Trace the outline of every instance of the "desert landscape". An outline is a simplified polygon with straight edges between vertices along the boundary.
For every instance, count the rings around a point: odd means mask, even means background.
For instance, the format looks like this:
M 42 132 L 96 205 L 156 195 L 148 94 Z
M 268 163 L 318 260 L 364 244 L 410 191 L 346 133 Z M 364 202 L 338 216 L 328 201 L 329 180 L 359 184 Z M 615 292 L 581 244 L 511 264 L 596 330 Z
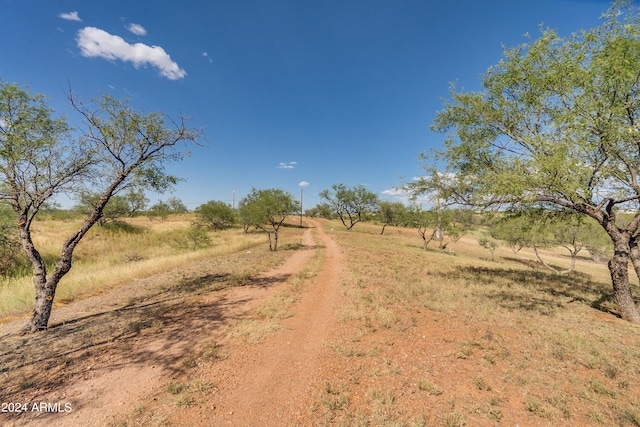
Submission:
M 435 247 L 425 251 L 415 229 L 389 226 L 382 236 L 379 225 L 363 222 L 347 232 L 339 221 L 305 218 L 301 228 L 294 216 L 281 231 L 281 251 L 269 251 L 263 234 L 235 229 L 214 233 L 214 245 L 173 257 L 175 263 L 162 263 L 161 245 L 146 248 L 156 255 L 140 252 L 132 262 L 132 246 L 111 254 L 127 266 L 139 264 L 140 276 L 100 282 L 100 268 L 92 267 L 97 286 L 67 295 L 62 284 L 48 332 L 26 337 L 18 333 L 27 318 L 19 313 L 4 316 L 0 329 L 1 402 L 28 403 L 27 411 L 1 413 L 2 425 L 110 426 L 315 425 L 456 426 L 473 425 L 538 426 L 557 425 L 640 425 L 638 327 L 617 317 L 605 265 L 580 256 L 574 273 L 559 276 L 540 265 L 526 248 L 516 254 L 501 245 L 493 260 L 472 234 L 449 244 L 444 252 Z M 175 217 L 163 222 L 136 218 L 127 221 L 148 230 L 144 238 L 189 226 L 188 218 Z M 83 248 L 110 246 L 129 235 L 102 232 L 98 226 Z M 569 259 L 560 250 L 546 250 L 545 257 L 558 266 L 568 265 Z M 91 280 L 78 264 L 78 280 Z

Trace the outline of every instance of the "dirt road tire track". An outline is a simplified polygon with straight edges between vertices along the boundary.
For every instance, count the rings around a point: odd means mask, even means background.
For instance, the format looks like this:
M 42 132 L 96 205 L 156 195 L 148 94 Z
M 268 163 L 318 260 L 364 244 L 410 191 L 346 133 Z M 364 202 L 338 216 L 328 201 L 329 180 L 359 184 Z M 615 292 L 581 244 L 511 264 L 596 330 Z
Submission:
M 324 256 L 321 269 L 306 287 L 306 291 L 294 309 L 294 315 L 285 322 L 286 330 L 272 337 L 259 345 L 246 348 L 244 354 L 236 354 L 227 361 L 217 364 L 211 378 L 221 378 L 219 393 L 214 400 L 215 410 L 209 413 L 200 410 L 200 425 L 223 425 L 244 426 L 267 425 L 310 425 L 308 418 L 311 400 L 316 397 L 318 384 L 321 380 L 319 373 L 319 365 L 323 352 L 330 351 L 326 346 L 337 319 L 336 311 L 341 293 L 340 282 L 342 267 L 339 246 L 324 232 L 319 224 L 314 222 L 317 240 L 324 249 Z M 193 419 L 194 426 L 199 420 Z

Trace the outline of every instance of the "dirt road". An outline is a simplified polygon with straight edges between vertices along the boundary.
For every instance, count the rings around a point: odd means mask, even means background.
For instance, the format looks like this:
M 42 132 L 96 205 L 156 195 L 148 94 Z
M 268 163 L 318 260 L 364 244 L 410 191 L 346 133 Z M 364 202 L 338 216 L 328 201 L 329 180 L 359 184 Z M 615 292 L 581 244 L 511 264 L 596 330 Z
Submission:
M 272 425 L 309 425 L 309 403 L 322 380 L 318 364 L 327 350 L 325 345 L 336 324 L 336 309 L 339 305 L 342 266 L 339 246 L 316 223 L 310 221 L 311 227 L 304 234 L 301 248 L 291 255 L 283 265 L 254 279 L 248 285 L 202 296 L 193 307 L 181 307 L 177 302 L 175 313 L 167 315 L 171 320 L 161 333 L 136 341 L 134 345 L 116 345 L 90 355 L 84 360 L 73 360 L 75 368 L 62 387 L 29 397 L 29 402 L 51 402 L 70 403 L 72 410 L 68 412 L 46 413 L 33 412 L 0 420 L 2 425 L 59 426 L 134 425 L 160 422 L 166 425 L 231 425 L 235 426 Z M 282 322 L 285 328 L 258 344 L 249 344 L 239 339 L 229 340 L 226 332 L 231 324 L 247 316 L 268 297 L 285 289 L 288 284 L 314 257 L 319 250 L 321 255 L 320 266 L 316 274 L 304 284 L 300 299 L 292 309 L 293 315 Z M 205 363 L 198 358 L 203 342 L 215 343 L 223 348 L 224 356 Z M 167 384 L 190 389 L 192 398 L 181 405 L 167 388 Z M 107 301 L 113 302 L 113 295 L 106 294 L 81 307 L 83 312 L 90 312 L 93 307 L 104 307 Z M 2 336 L 16 325 L 3 325 Z
M 325 345 L 335 323 L 340 290 L 339 280 L 342 267 L 339 249 L 333 240 L 317 227 L 317 237 L 321 246 L 325 246 L 322 267 L 294 309 L 294 315 L 284 323 L 287 330 L 272 337 L 260 345 L 243 349 L 222 363 L 216 364 L 211 373 L 211 378 L 222 378 L 216 398 L 214 411 L 202 410 L 197 412 L 200 419 L 192 419 L 194 425 L 225 425 L 244 426 L 267 425 L 303 425 L 309 409 L 309 403 L 314 396 L 317 384 L 320 379 L 318 362 L 327 350 Z M 290 263 L 284 268 L 290 268 Z

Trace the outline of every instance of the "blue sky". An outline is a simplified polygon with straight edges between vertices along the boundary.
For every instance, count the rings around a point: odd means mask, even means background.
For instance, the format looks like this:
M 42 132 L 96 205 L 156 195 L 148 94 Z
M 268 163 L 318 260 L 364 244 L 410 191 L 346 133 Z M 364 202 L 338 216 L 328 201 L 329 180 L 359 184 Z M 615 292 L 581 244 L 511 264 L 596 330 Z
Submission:
M 33 92 L 46 94 L 57 113 L 66 115 L 71 123 L 78 119 L 68 107 L 65 92 L 69 83 L 76 94 L 84 99 L 108 93 L 146 111 L 163 111 L 172 116 L 182 114 L 192 117 L 191 125 L 205 129 L 205 147 L 192 149 L 192 157 L 168 169 L 186 181 L 179 184 L 172 195 L 150 195 L 152 200 L 176 195 L 191 209 L 211 199 L 231 203 L 235 188 L 236 202 L 253 188 L 283 188 L 297 196 L 304 187 L 304 209 L 321 202 L 317 193 L 335 183 L 362 184 L 385 200 L 402 179 L 420 175 L 419 153 L 441 144 L 443 136 L 428 129 L 453 81 L 466 90 L 479 90 L 480 75 L 500 60 L 503 46 L 512 47 L 526 41 L 525 32 L 538 37 L 540 24 L 556 29 L 562 35 L 598 25 L 610 2 L 602 0 L 517 0 L 381 1 L 375 0 L 283 1 L 279 0 L 223 1 L 108 1 L 26 0 L 2 2 L 0 80 L 29 86 Z

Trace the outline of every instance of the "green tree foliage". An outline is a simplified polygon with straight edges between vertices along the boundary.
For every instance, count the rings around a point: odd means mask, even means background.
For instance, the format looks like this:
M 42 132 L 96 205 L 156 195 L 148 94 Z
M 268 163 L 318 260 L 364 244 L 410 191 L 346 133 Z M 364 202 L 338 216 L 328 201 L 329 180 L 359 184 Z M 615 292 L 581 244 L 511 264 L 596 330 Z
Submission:
M 114 195 L 104 207 L 100 218 L 98 219 L 97 224 L 101 226 L 105 225 L 108 221 L 115 221 L 123 217 L 128 216 L 129 206 L 125 197 L 125 196 Z M 101 194 L 86 190 L 79 192 L 78 199 L 79 202 L 74 209 L 82 215 L 88 215 L 100 204 Z
M 210 237 L 205 228 L 196 223 L 197 224 L 191 224 L 191 226 L 185 230 L 176 230 L 175 236 L 172 240 L 176 247 L 183 249 L 191 250 L 195 251 L 199 249 L 211 246 L 212 242 Z
M 170 197 L 166 202 L 169 207 L 169 212 L 172 214 L 176 215 L 183 214 L 188 212 L 188 210 L 186 206 L 181 199 L 180 199 L 176 197 Z
M 423 248 L 428 251 L 428 246 L 436 237 L 436 232 L 438 224 L 438 217 L 435 211 L 424 211 L 421 206 L 414 204 L 407 208 L 407 212 L 405 214 L 404 219 L 406 226 L 408 226 L 416 228 L 423 242 Z
M 325 189 L 320 192 L 319 196 L 327 201 L 333 212 L 337 214 L 348 231 L 352 230 L 355 224 L 362 221 L 364 214 L 375 211 L 379 203 L 377 195 L 367 190 L 362 184 L 355 187 L 348 187 L 343 184 L 333 184 L 331 190 Z
M 489 238 L 483 237 L 478 240 L 478 244 L 482 247 L 490 251 L 491 255 L 491 260 L 495 262 L 494 253 L 498 246 L 498 243 L 494 240 Z
M 312 208 L 305 211 L 306 216 L 314 218 L 318 218 L 331 219 L 332 215 L 331 205 L 330 207 L 327 203 L 321 203 Z
M 438 221 L 437 217 L 435 213 L 430 211 L 426 211 L 422 212 L 416 212 L 416 219 L 415 221 L 418 233 L 423 241 L 423 247 L 426 251 L 430 242 L 439 237 L 438 232 Z
M 473 211 L 456 207 L 450 206 L 446 197 L 442 197 L 443 189 L 448 180 L 447 176 L 441 173 L 434 167 L 424 167 L 429 174 L 409 183 L 404 189 L 412 193 L 414 199 L 420 194 L 427 194 L 435 206 L 432 209 L 434 215 L 429 215 L 428 219 L 436 219 L 428 221 L 433 229 L 433 233 L 428 241 L 432 240 L 435 238 L 439 241 L 441 249 L 445 249 L 446 245 L 444 241 L 445 234 L 449 236 L 452 241 L 456 242 L 466 233 L 475 227 L 476 223 Z M 424 241 L 425 237 L 426 228 L 418 230 Z
M 131 189 L 126 193 L 121 197 L 123 197 L 127 207 L 127 212 L 126 212 L 129 217 L 133 217 L 146 209 L 149 199 L 145 197 L 144 191 Z
M 148 211 L 147 210 L 147 215 L 150 219 L 155 218 L 160 218 L 163 222 L 167 219 L 169 215 L 177 215 L 182 214 L 188 212 L 187 208 L 181 200 L 177 198 L 173 197 L 165 201 L 160 200 L 150 207 Z
M 531 236 L 532 232 L 531 221 L 527 218 L 523 216 L 509 216 L 505 217 L 499 218 L 490 225 L 490 233 L 493 238 L 503 242 L 516 254 L 524 247 L 529 246 L 531 242 Z
M 20 261 L 20 247 L 19 240 L 15 224 L 15 215 L 5 203 L 0 203 L 0 275 L 9 275 L 14 268 Z
M 82 118 L 81 138 L 74 137 L 64 118 L 54 118 L 42 95 L 33 95 L 19 86 L 0 82 L 0 199 L 7 202 L 15 214 L 21 246 L 32 267 L 36 296 L 33 315 L 23 332 L 31 332 L 47 328 L 57 286 L 62 277 L 71 269 L 74 249 L 94 224 L 99 221 L 105 208 L 113 196 L 126 188 L 165 190 L 177 180 L 163 170 L 165 163 L 182 159 L 185 154 L 176 148 L 182 141 L 196 141 L 201 132 L 186 127 L 184 119 L 167 123 L 163 113 L 138 113 L 127 104 L 107 95 L 85 104 L 70 94 L 71 107 Z M 54 196 L 62 193 L 73 194 L 86 190 L 98 192 L 100 196 L 96 205 L 86 215 L 80 227 L 63 242 L 59 258 L 49 272 L 32 238 L 32 224 L 38 214 Z
M 221 230 L 233 226 L 236 221 L 236 215 L 233 209 L 226 203 L 219 201 L 208 201 L 195 209 L 195 214 L 197 219 L 197 223 L 206 228 L 213 230 Z
M 442 188 L 442 196 L 448 200 L 480 206 L 504 205 L 520 209 L 531 206 L 565 208 L 593 218 L 607 233 L 614 247 L 614 254 L 609 265 L 616 302 L 622 318 L 640 324 L 640 313 L 630 290 L 628 266 L 630 259 L 636 273 L 640 275 L 640 253 L 638 246 L 640 223 L 640 85 L 640 14 L 630 1 L 618 1 L 603 17 L 603 25 L 562 38 L 553 30 L 545 29 L 538 39 L 505 51 L 503 60 L 483 75 L 483 89 L 478 92 L 464 92 L 452 87 L 449 99 L 434 121 L 433 129 L 448 134 L 444 149 L 435 153 L 435 160 L 447 165 L 448 180 Z M 634 211 L 632 220 L 624 224 L 618 215 L 621 209 Z
M 456 242 L 464 235 L 475 227 L 475 219 L 473 211 L 462 209 L 444 209 L 438 214 L 437 209 L 423 210 L 421 206 L 414 204 L 404 208 L 404 212 L 398 217 L 400 225 L 416 228 L 423 242 L 424 249 L 427 250 L 430 243 L 435 240 L 439 241 L 442 239 L 441 249 L 446 249 L 449 242 L 444 243 L 444 236 L 447 235 L 452 242 Z
M 158 218 L 162 219 L 160 221 L 165 221 L 171 213 L 171 209 L 168 203 L 165 201 L 160 200 L 154 204 L 149 208 L 146 213 L 149 219 Z
M 299 212 L 299 204 L 290 193 L 280 189 L 263 189 L 261 190 L 253 188 L 247 196 L 240 200 L 238 210 L 243 224 L 246 230 L 250 227 L 254 227 L 263 231 L 268 234 L 269 242 L 269 247 L 271 251 L 276 251 L 278 246 L 279 230 L 287 216 Z
M 191 225 L 185 234 L 186 240 L 192 250 L 196 250 L 205 247 L 211 246 L 212 242 L 211 239 L 204 229 L 196 224 L 195 225 Z
M 403 220 L 406 216 L 407 209 L 405 205 L 399 202 L 395 202 L 381 201 L 378 208 L 378 219 L 383 225 L 382 229 L 380 234 L 383 234 L 387 225 L 396 226 L 401 225 Z
M 543 265 L 559 274 L 567 274 L 574 270 L 577 256 L 583 249 L 587 249 L 597 261 L 602 254 L 609 253 L 608 248 L 611 244 L 606 234 L 598 224 L 590 218 L 565 211 L 530 210 L 514 215 L 508 215 L 498 219 L 490 228 L 491 236 L 506 243 L 515 253 L 525 246 L 533 248 L 538 259 Z M 544 261 L 538 249 L 560 247 L 567 250 L 571 257 L 571 266 L 565 270 L 559 270 Z
M 585 241 L 585 247 L 594 261 L 599 262 L 607 261 L 613 254 L 613 246 L 610 238 L 597 223 L 595 225 L 593 221 L 588 221 L 590 231 L 587 235 L 588 238 Z
M 577 256 L 586 246 L 586 242 L 592 232 L 586 224 L 578 217 L 574 216 L 570 216 L 562 221 L 555 222 L 545 230 L 549 233 L 545 235 L 546 240 L 544 243 L 550 246 L 555 244 L 564 248 L 570 253 L 571 259 L 571 264 L 568 269 L 561 271 L 549 266 L 546 262 L 545 263 L 537 252 L 538 259 L 546 266 L 549 267 L 558 274 L 567 274 L 574 270 Z
M 475 228 L 475 220 L 473 210 L 456 208 L 457 209 L 444 209 L 441 214 L 442 218 L 442 226 L 445 232 L 453 242 L 456 242 L 467 233 Z

